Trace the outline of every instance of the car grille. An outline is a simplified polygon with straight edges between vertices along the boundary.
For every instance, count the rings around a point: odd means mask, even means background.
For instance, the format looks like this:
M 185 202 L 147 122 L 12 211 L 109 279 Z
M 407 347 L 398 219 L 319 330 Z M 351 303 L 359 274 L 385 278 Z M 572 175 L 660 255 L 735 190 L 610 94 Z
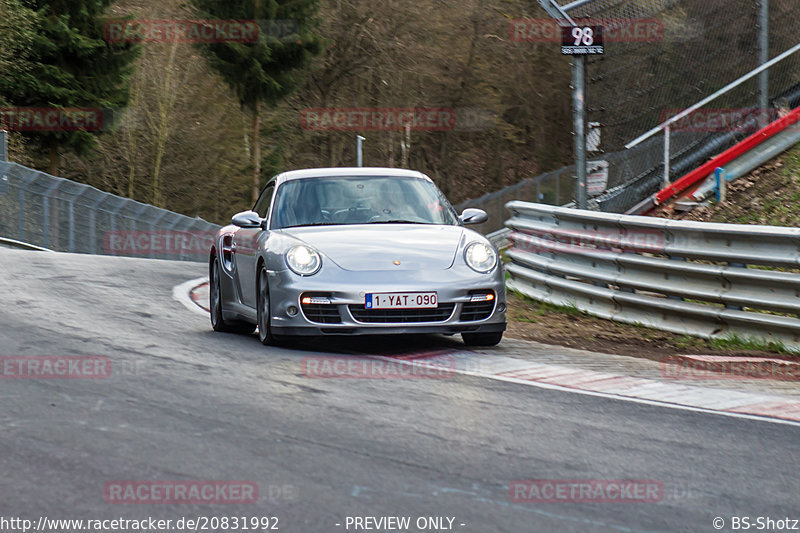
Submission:
M 460 316 L 460 321 L 464 322 L 484 320 L 490 317 L 494 308 L 496 298 L 491 299 L 493 300 L 485 301 L 467 302 L 462 305 L 462 310 Z M 488 290 L 474 290 L 469 293 L 470 296 L 491 294 L 494 295 L 494 291 Z
M 338 308 L 338 306 L 329 304 L 303 304 L 302 309 L 304 314 L 309 321 L 326 324 L 334 324 L 341 323 L 341 317 Z
M 364 305 L 349 305 L 349 309 L 355 320 L 365 323 L 409 323 L 440 322 L 445 321 L 452 315 L 455 305 L 454 303 L 440 303 L 437 308 L 408 309 L 366 309 Z
M 490 316 L 494 308 L 494 301 L 489 301 L 485 302 L 468 302 L 463 304 L 462 311 L 460 315 L 460 321 L 473 321 L 484 320 Z

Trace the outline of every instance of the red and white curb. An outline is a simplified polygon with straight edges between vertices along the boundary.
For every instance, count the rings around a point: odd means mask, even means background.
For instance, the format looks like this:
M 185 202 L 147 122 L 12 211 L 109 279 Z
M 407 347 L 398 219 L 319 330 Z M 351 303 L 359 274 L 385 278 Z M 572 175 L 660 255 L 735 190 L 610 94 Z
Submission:
M 559 365 L 538 363 L 523 359 L 470 352 L 454 351 L 432 357 L 406 356 L 385 357 L 392 360 L 403 360 L 410 364 L 440 367 L 457 373 L 546 388 L 676 408 L 785 423 L 800 426 L 800 402 L 777 396 L 723 389 L 714 389 L 582 369 Z
M 438 350 L 428 353 L 424 352 L 390 356 L 370 354 L 357 354 L 427 368 L 433 367 L 457 374 L 486 378 L 518 384 L 677 409 L 800 426 L 800 402 L 779 396 L 689 385 L 584 369 L 563 365 L 539 363 L 525 359 L 463 350 Z M 197 278 L 173 288 L 173 296 L 191 311 L 208 316 L 208 278 Z
M 186 282 L 176 286 L 173 289 L 173 298 L 182 304 L 189 310 L 194 313 L 207 317 L 210 310 L 208 307 L 208 297 L 207 293 L 209 284 L 208 277 L 201 277 Z M 202 286 L 206 287 L 206 294 L 205 299 L 201 300 L 199 290 Z

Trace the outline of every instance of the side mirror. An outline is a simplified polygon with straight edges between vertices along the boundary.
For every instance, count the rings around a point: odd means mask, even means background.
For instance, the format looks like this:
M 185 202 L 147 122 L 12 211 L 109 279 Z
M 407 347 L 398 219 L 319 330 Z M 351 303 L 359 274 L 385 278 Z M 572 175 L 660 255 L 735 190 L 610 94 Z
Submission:
M 466 225 L 471 224 L 480 224 L 488 221 L 488 216 L 486 212 L 480 209 L 472 208 L 468 208 L 463 211 L 459 218 L 462 223 Z
M 232 216 L 231 223 L 242 228 L 257 228 L 262 226 L 262 218 L 254 211 L 244 211 Z

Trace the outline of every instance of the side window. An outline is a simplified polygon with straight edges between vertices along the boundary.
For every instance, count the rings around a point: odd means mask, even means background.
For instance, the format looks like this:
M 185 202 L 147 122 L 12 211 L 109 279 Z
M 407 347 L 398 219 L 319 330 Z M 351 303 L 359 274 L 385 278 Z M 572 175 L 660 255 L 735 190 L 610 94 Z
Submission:
M 268 185 L 264 190 L 260 196 L 253 210 L 259 214 L 262 219 L 266 217 L 269 211 L 271 203 L 274 190 L 274 185 Z

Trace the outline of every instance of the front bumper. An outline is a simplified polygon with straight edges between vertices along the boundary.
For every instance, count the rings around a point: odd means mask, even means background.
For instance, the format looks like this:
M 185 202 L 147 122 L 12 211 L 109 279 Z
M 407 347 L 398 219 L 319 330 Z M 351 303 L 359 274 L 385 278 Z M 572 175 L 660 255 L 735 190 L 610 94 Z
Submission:
M 465 332 L 483 333 L 504 331 L 506 327 L 506 298 L 502 270 L 499 266 L 493 273 L 480 275 L 464 267 L 438 271 L 352 272 L 333 270 L 309 277 L 300 277 L 289 271 L 270 272 L 270 295 L 272 332 L 277 335 L 304 335 L 302 336 L 430 333 L 453 334 Z M 411 322 L 403 320 L 376 323 L 357 320 L 350 306 L 364 305 L 365 293 L 390 292 L 423 292 L 436 291 L 440 307 L 453 303 L 453 309 L 444 320 Z M 325 294 L 338 312 L 338 323 L 322 323 L 309 319 L 303 311 L 300 299 L 304 293 Z M 479 320 L 462 320 L 463 306 L 472 300 L 471 291 L 494 291 L 494 306 L 486 317 Z M 293 317 L 290 312 L 291 307 L 298 311 Z

